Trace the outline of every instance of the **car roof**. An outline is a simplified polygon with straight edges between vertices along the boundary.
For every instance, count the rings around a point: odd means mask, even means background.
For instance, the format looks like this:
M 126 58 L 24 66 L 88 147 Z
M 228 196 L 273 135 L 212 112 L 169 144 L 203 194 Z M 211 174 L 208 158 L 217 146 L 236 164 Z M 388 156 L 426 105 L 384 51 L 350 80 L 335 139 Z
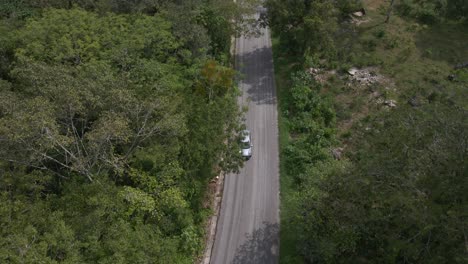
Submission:
M 250 140 L 250 131 L 248 130 L 243 130 L 241 134 L 242 134 L 242 138 L 241 141 L 244 142 L 249 142 Z

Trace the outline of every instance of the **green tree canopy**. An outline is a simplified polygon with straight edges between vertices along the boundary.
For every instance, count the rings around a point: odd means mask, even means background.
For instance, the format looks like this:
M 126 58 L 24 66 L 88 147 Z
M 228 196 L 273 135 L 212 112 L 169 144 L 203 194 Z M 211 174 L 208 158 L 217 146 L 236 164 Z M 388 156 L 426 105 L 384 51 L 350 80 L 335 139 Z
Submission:
M 233 70 L 226 66 L 229 49 L 213 49 L 230 35 L 212 39 L 204 25 L 195 23 L 198 11 L 208 9 L 219 11 L 212 3 L 204 3 L 186 18 L 182 16 L 175 19 L 178 9 L 169 1 L 9 1 L 0 4 L 0 33 L 0 58 L 0 98 L 0 227 L 0 263 L 192 263 L 202 249 L 204 220 L 210 211 L 202 206 L 208 183 L 221 170 L 230 171 L 238 169 L 242 163 L 237 146 L 237 135 L 241 127 L 241 112 L 237 104 Z M 184 36 L 193 27 L 206 37 L 198 42 L 194 36 Z M 27 16 L 16 16 L 21 8 L 32 10 Z M 219 18 L 229 30 L 233 27 L 229 19 Z

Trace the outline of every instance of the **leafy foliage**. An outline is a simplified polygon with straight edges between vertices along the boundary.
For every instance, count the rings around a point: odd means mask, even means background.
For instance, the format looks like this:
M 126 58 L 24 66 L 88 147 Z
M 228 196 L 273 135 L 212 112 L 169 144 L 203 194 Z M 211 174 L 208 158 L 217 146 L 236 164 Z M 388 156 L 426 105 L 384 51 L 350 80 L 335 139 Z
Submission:
M 443 62 L 428 60 L 426 56 L 412 55 L 415 34 L 402 36 L 402 32 L 409 32 L 420 24 L 395 18 L 392 27 L 381 26 L 371 22 L 366 26 L 341 21 L 344 16 L 360 7 L 360 1 L 330 1 L 329 18 L 321 13 L 311 13 L 307 8 L 313 4 L 318 5 L 323 1 L 272 1 L 267 1 L 269 8 L 269 21 L 280 42 L 275 59 L 290 63 L 280 71 L 297 71 L 279 89 L 282 117 L 287 119 L 287 143 L 282 146 L 283 167 L 281 179 L 288 186 L 282 186 L 282 245 L 284 253 L 281 257 L 285 263 L 464 263 L 468 260 L 466 256 L 467 180 L 466 154 L 467 130 L 466 91 L 461 91 L 459 87 L 465 87 L 464 70 L 455 71 L 444 53 Z M 347 75 L 339 72 L 319 86 L 305 69 L 310 67 L 319 68 L 322 72 L 338 68 L 343 72 L 354 66 L 374 66 L 392 77 L 401 93 L 397 98 L 399 104 L 394 108 L 379 107 L 367 108 L 362 112 L 356 111 L 369 101 L 370 94 L 377 87 L 370 87 L 369 91 L 349 91 Z M 447 38 L 444 50 L 465 43 L 462 25 L 464 17 L 451 12 L 449 6 L 454 5 L 463 10 L 460 1 L 411 1 L 398 1 L 400 14 L 416 18 L 427 24 L 451 22 L 437 26 L 460 34 L 461 38 Z M 330 27 L 325 35 L 318 27 L 306 32 L 306 20 L 338 22 L 338 30 Z M 353 119 L 355 125 L 350 128 L 335 127 L 333 104 L 337 110 L 338 120 L 347 106 L 351 112 L 346 120 Z M 367 19 L 377 21 L 385 15 L 368 8 Z M 332 52 L 327 48 L 320 48 L 322 39 L 338 47 L 339 52 Z M 458 80 L 446 81 L 449 73 Z M 340 143 L 335 131 L 342 132 Z M 424 25 L 423 28 L 433 30 L 435 26 Z M 428 41 L 423 47 L 436 47 Z M 395 55 L 401 56 L 398 61 L 392 62 Z M 385 3 L 379 12 L 388 10 Z M 423 98 L 415 104 L 412 98 Z M 301 42 L 308 37 L 312 42 Z M 402 51 L 400 55 L 391 49 Z M 435 40 L 441 36 L 434 34 Z M 418 71 L 419 64 L 423 70 Z
M 416 18 L 424 23 L 431 24 L 438 23 L 446 19 L 449 20 L 466 20 L 468 12 L 468 4 L 466 1 L 454 0 L 427 0 L 423 1 L 417 0 L 402 0 L 398 7 L 401 13 L 407 16 Z
M 319 185 L 304 186 L 306 196 L 308 188 L 318 188 L 321 195 L 306 198 L 304 204 L 311 205 L 302 209 L 299 222 L 312 224 L 303 226 L 306 230 L 302 234 L 303 243 L 300 250 L 308 261 L 332 262 L 377 262 L 459 263 L 464 262 L 463 230 L 466 220 L 465 210 L 467 201 L 466 190 L 466 141 L 466 112 L 440 105 L 421 108 L 418 112 L 407 113 L 403 108 L 398 114 L 402 116 L 390 118 L 378 130 L 386 129 L 385 136 L 378 133 L 367 135 L 352 160 L 353 166 L 335 175 L 329 173 Z M 404 138 L 405 140 L 393 140 L 396 138 Z
M 320 94 L 321 85 L 315 82 L 309 74 L 301 71 L 293 74 L 291 78 L 292 86 L 290 92 L 290 107 L 288 114 L 290 133 L 294 134 L 294 139 L 284 152 L 287 159 L 287 166 L 288 174 L 294 176 L 296 182 L 299 184 L 304 180 L 306 169 L 320 161 L 327 159 L 328 155 L 322 149 L 330 146 L 334 140 L 334 132 L 333 128 L 335 116 L 334 110 L 331 107 L 331 102 L 324 96 Z
M 274 32 L 280 39 L 283 49 L 293 54 L 307 57 L 316 54 L 322 54 L 330 58 L 334 57 L 336 52 L 334 45 L 333 36 L 337 28 L 337 23 L 344 12 L 359 6 L 360 1 L 290 1 L 270 0 L 265 3 L 268 8 L 268 20 Z
M 243 164 L 237 148 L 237 135 L 241 128 L 242 114 L 237 105 L 238 92 L 233 80 L 234 71 L 226 66 L 231 30 L 218 38 L 211 24 L 196 24 L 196 14 L 215 9 L 211 14 L 224 23 L 217 26 L 233 28 L 229 18 L 221 15 L 222 4 L 205 2 L 198 6 L 161 1 L 120 1 L 115 0 L 79 1 L 10 1 L 0 4 L 0 16 L 4 19 L 0 25 L 0 145 L 0 227 L 0 263 L 26 263 L 192 263 L 203 247 L 203 227 L 207 209 L 201 208 L 209 180 L 221 171 L 235 171 Z M 184 25 L 191 25 L 184 30 L 196 29 L 207 38 L 199 41 L 193 36 L 182 36 Z M 197 9 L 186 19 L 175 16 L 188 7 Z

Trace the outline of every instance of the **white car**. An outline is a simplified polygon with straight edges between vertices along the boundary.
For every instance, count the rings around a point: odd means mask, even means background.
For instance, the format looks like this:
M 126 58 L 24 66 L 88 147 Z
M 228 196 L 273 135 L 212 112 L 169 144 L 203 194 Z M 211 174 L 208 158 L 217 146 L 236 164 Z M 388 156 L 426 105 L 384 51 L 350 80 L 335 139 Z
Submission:
M 253 147 L 251 139 L 251 135 L 249 130 L 243 130 L 241 133 L 241 141 L 240 143 L 241 147 L 241 151 L 240 151 L 242 156 L 247 159 L 250 159 L 252 155 L 252 147 Z

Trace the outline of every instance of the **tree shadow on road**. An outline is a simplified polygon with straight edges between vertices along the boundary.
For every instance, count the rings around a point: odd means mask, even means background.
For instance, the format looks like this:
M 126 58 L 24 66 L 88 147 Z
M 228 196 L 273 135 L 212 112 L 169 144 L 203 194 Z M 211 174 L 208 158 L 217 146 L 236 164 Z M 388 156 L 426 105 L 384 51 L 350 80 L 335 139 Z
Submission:
M 279 257 L 279 226 L 276 222 L 275 224 L 264 222 L 263 227 L 256 230 L 251 234 L 247 235 L 247 239 L 236 251 L 232 264 L 273 264 L 278 263 Z
M 272 52 L 271 48 L 262 47 L 255 50 L 255 51 L 244 54 L 238 56 L 237 60 L 239 64 L 241 74 L 244 78 L 240 81 L 246 86 L 246 92 L 251 100 L 253 102 L 259 105 L 264 104 L 276 104 L 276 93 L 273 86 L 274 84 L 274 76 Z

